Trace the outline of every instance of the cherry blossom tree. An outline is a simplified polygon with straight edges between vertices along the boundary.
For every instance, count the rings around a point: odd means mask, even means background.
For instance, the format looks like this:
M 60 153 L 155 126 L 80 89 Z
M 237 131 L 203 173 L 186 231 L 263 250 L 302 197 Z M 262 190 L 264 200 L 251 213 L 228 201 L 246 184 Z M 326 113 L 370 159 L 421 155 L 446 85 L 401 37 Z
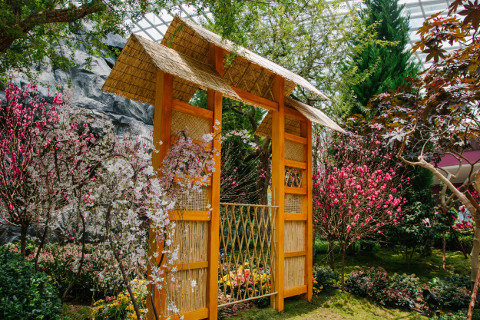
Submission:
M 43 213 L 52 211 L 62 200 L 62 195 L 57 188 L 59 179 L 58 160 L 56 149 L 57 142 L 51 135 L 59 121 L 57 110 L 61 100 L 61 95 L 55 95 L 51 104 L 37 96 L 35 87 L 29 84 L 24 91 L 10 83 L 5 92 L 5 103 L 1 103 L 0 110 L 0 151 L 1 155 L 0 188 L 0 201 L 3 205 L 2 216 L 4 222 L 21 228 L 21 253 L 25 254 L 26 239 L 29 226 L 41 218 Z M 47 154 L 54 157 L 46 157 Z
M 327 156 L 324 170 L 317 169 L 313 176 L 314 224 L 318 233 L 326 235 L 330 245 L 330 266 L 334 268 L 333 253 L 334 240 L 338 242 L 342 255 L 342 285 L 344 281 L 344 266 L 346 250 L 358 240 L 375 237 L 382 233 L 382 228 L 388 224 L 397 224 L 401 218 L 401 206 L 405 200 L 399 195 L 402 181 L 398 176 L 399 164 L 392 160 L 392 153 L 374 137 L 364 138 L 356 136 L 342 137 L 336 135 L 332 144 L 326 146 L 325 152 Z
M 109 272 L 119 273 L 130 295 L 138 320 L 142 316 L 130 284 L 134 278 L 144 276 L 149 265 L 151 272 L 147 282 L 159 290 L 165 288 L 167 279 L 166 270 L 170 270 L 169 278 L 174 279 L 172 267 L 178 257 L 178 250 L 172 243 L 174 224 L 169 218 L 169 213 L 180 195 L 189 196 L 206 183 L 214 168 L 212 144 L 213 134 L 204 135 L 204 143 L 198 144 L 188 137 L 188 132 L 180 132 L 177 140 L 172 146 L 160 169 L 161 175 L 157 175 L 152 166 L 153 143 L 151 137 L 118 136 L 115 132 L 113 125 L 104 115 L 81 109 L 71 109 L 62 104 L 61 94 L 55 94 L 52 104 L 38 98 L 35 87 L 30 85 L 24 91 L 10 83 L 6 92 L 7 103 L 2 106 L 0 117 L 0 138 L 2 157 L 2 169 L 0 177 L 0 199 L 6 210 L 2 213 L 6 222 L 22 226 L 22 251 L 25 251 L 26 229 L 33 223 L 44 231 L 37 252 L 37 261 L 47 235 L 54 229 L 58 234 L 82 247 L 81 255 L 75 260 L 76 275 L 62 295 L 64 299 L 83 269 L 86 242 L 94 242 L 104 246 L 107 260 L 116 261 L 116 265 L 106 268 L 104 276 Z M 163 249 L 160 253 L 154 252 L 152 257 L 148 256 L 148 228 L 155 231 L 154 243 L 162 244 Z M 169 303 L 171 309 L 175 311 L 174 303 Z M 160 254 L 160 264 L 155 263 Z

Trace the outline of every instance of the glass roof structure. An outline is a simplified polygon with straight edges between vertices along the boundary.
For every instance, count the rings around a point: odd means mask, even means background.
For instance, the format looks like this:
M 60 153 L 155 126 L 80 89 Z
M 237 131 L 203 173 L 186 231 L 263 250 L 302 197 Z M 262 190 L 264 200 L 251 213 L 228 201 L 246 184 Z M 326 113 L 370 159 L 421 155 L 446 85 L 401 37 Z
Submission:
M 426 19 L 435 13 L 446 10 L 453 0 L 399 0 L 399 4 L 405 4 L 404 14 L 410 16 L 410 38 L 409 49 L 420 38 L 416 33 Z M 160 42 L 174 17 L 165 11 L 158 15 L 151 13 L 145 15 L 143 19 L 134 24 L 132 28 L 132 32 L 150 39 L 157 42 Z M 194 7 L 181 6 L 175 14 L 185 17 L 200 24 L 205 21 L 210 20 L 211 16 L 209 12 L 203 12 L 199 13 Z M 416 51 L 415 58 L 422 64 L 423 68 L 427 67 L 431 64 L 425 61 L 425 55 Z M 362 0 L 345 0 L 346 5 L 349 10 L 354 9 Z M 454 46 L 449 48 L 449 51 L 458 48 Z

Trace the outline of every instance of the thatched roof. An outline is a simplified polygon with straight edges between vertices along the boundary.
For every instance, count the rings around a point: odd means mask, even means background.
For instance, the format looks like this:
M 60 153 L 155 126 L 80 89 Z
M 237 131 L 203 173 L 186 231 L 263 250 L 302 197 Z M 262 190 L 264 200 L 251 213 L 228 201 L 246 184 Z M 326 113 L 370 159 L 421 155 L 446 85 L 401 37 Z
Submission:
M 273 100 L 273 95 L 271 91 L 272 83 L 275 75 L 279 75 L 285 79 L 285 96 L 289 96 L 297 85 L 298 85 L 327 100 L 328 98 L 324 95 L 304 78 L 257 54 L 228 40 L 224 39 L 220 36 L 190 21 L 176 16 L 170 25 L 162 41 L 163 44 L 206 64 L 208 57 L 209 43 L 212 43 L 228 52 L 232 52 L 237 55 L 230 65 L 225 65 L 224 78 L 229 85 L 243 90 L 267 99 Z
M 173 91 L 173 98 L 188 103 L 198 89 L 212 89 L 220 92 L 225 96 L 239 101 L 243 99 L 234 91 L 239 89 L 251 94 L 273 101 L 272 85 L 276 75 L 283 77 L 285 81 L 285 104 L 297 110 L 311 121 L 341 132 L 345 132 L 339 126 L 319 110 L 288 97 L 294 89 L 298 85 L 327 100 L 322 93 L 302 77 L 242 47 L 222 38 L 218 35 L 190 21 L 175 17 L 161 43 L 154 42 L 137 35 L 132 34 L 124 47 L 102 89 L 133 100 L 154 104 L 156 85 L 156 71 L 161 70 L 174 76 Z M 236 55 L 231 63 L 224 63 L 224 73 L 222 77 L 208 62 L 209 50 L 210 43 L 222 48 L 227 52 L 234 52 Z M 255 134 L 271 136 L 271 114 L 268 114 Z M 290 119 L 286 117 L 286 131 L 293 134 L 299 135 L 300 125 L 297 119 Z
M 286 97 L 285 99 L 285 103 L 287 106 L 297 110 L 308 119 L 312 122 L 322 125 L 339 132 L 346 133 L 345 131 L 326 115 L 321 111 L 311 106 L 305 104 L 299 101 Z M 270 137 L 272 136 L 272 112 L 269 112 L 262 121 L 255 133 L 255 135 Z M 287 115 L 285 118 L 285 132 L 300 136 L 300 125 L 297 120 Z
M 308 119 L 314 123 L 321 124 L 319 125 L 325 126 L 331 129 L 339 132 L 346 133 L 343 129 L 326 115 L 322 111 L 318 109 L 291 98 L 285 97 L 285 104 L 294 108 L 301 113 Z
M 114 93 L 127 98 L 147 103 L 154 104 L 156 76 L 156 70 L 159 69 L 175 76 L 173 97 L 175 99 L 188 102 L 198 88 L 207 89 L 213 89 L 232 99 L 241 100 L 238 95 L 210 65 L 205 64 L 165 46 L 137 35 L 132 34 L 126 44 L 104 85 L 102 90 Z

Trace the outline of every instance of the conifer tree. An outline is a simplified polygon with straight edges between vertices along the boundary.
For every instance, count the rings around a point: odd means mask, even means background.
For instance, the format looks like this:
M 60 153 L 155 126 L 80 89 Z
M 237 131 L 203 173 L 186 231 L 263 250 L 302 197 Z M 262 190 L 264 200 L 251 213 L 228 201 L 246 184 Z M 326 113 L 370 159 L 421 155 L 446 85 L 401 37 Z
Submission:
M 361 32 L 368 30 L 376 33 L 375 37 L 383 42 L 365 44 L 353 37 L 351 52 L 343 70 L 344 78 L 350 81 L 348 97 L 351 108 L 347 115 L 360 114 L 365 116 L 366 112 L 365 106 L 372 97 L 383 92 L 394 90 L 405 83 L 405 77 L 415 77 L 419 71 L 419 65 L 412 61 L 411 54 L 406 47 L 409 40 L 409 18 L 402 15 L 403 5 L 399 5 L 397 0 L 365 0 L 365 5 L 359 12 L 359 17 L 364 28 Z

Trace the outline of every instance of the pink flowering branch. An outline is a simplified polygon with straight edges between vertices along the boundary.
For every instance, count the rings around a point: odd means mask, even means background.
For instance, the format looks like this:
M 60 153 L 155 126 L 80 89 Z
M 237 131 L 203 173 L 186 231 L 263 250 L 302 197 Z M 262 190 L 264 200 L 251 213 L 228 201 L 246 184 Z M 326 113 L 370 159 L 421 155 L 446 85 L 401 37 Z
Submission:
M 333 143 L 327 146 L 324 152 L 331 155 L 327 159 L 322 169 L 317 169 L 313 176 L 314 223 L 318 233 L 327 236 L 331 246 L 330 263 L 333 268 L 333 242 L 338 240 L 342 253 L 342 284 L 343 280 L 345 251 L 358 240 L 374 237 L 382 233 L 382 229 L 389 224 L 397 224 L 401 218 L 402 205 L 406 200 L 399 195 L 402 179 L 397 176 L 400 164 L 393 160 L 392 152 L 374 138 L 350 137 L 342 137 L 336 136 Z

